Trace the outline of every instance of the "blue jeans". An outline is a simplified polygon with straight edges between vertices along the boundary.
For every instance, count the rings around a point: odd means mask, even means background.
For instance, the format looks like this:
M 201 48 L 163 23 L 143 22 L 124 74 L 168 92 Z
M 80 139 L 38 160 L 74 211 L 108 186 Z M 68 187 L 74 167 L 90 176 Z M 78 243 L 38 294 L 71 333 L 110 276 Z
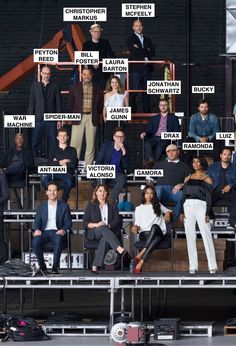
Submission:
M 161 203 L 165 205 L 166 204 L 171 201 L 171 202 L 175 202 L 175 204 L 173 208 L 173 213 L 174 213 L 173 217 L 173 221 L 175 221 L 177 220 L 179 216 L 180 206 L 182 198 L 182 191 L 180 191 L 175 194 L 172 192 L 173 186 L 171 185 L 160 185 L 155 187 L 157 196 Z
M 25 180 L 25 173 L 26 169 L 23 163 L 18 161 L 11 163 L 5 171 L 5 174 L 8 182 L 18 181 Z
M 45 188 L 47 188 L 49 182 L 52 181 L 58 181 L 58 180 L 62 181 L 63 185 L 63 189 L 62 200 L 66 203 L 69 197 L 70 190 L 72 186 L 73 182 L 73 178 L 72 174 L 68 173 L 65 174 L 48 174 L 43 177 L 42 182 L 42 186 Z
M 35 127 L 32 132 L 32 149 L 34 157 L 38 157 L 39 152 L 41 143 L 43 138 L 45 137 L 45 131 L 47 134 L 49 148 L 49 152 L 51 152 L 56 146 L 56 123 L 58 122 L 52 121 L 45 121 L 41 120 L 36 122 Z
M 45 230 L 44 232 L 43 230 L 41 236 L 39 236 L 33 237 L 32 242 L 32 247 L 35 254 L 37 258 L 40 268 L 43 269 L 46 267 L 44 260 L 43 253 L 43 244 L 48 242 L 52 242 L 53 248 L 54 259 L 53 260 L 53 267 L 57 268 L 58 267 L 59 267 L 60 262 L 60 258 L 64 243 L 66 242 L 66 234 L 62 236 L 56 234 L 57 230 Z

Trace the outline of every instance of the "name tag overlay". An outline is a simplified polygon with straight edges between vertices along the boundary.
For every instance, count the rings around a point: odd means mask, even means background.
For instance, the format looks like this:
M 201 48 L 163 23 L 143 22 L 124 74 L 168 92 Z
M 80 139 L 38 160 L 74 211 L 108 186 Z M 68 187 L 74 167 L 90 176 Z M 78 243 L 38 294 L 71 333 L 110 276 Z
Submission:
M 234 132 L 217 132 L 216 135 L 216 140 L 222 140 L 229 139 L 234 140 L 235 138 Z
M 135 177 L 144 177 L 148 176 L 153 177 L 163 177 L 163 169 L 135 169 L 134 173 Z
M 4 128 L 34 128 L 35 126 L 35 115 L 4 115 Z
M 74 58 L 74 63 L 77 64 L 88 65 L 99 64 L 99 51 L 75 51 Z
M 156 80 L 154 81 L 147 81 L 147 94 L 181 94 L 181 81 L 170 81 L 160 80 Z
M 87 165 L 87 177 L 88 179 L 95 178 L 102 178 L 111 179 L 115 179 L 116 175 L 115 169 L 115 165 Z
M 180 132 L 162 132 L 161 135 L 161 139 L 166 139 L 175 140 L 182 139 L 182 133 Z
M 44 113 L 44 121 L 80 121 L 81 119 L 81 113 Z
M 182 149 L 185 150 L 213 150 L 213 144 L 212 142 L 206 143 L 201 143 L 191 142 L 189 143 L 185 142 L 183 143 L 182 144 Z
M 215 93 L 215 86 L 192 86 L 192 93 L 201 93 L 205 94 L 206 93 L 208 94 Z
M 131 120 L 131 107 L 107 107 L 107 120 L 111 120 L 115 121 L 116 120 L 123 121 L 127 120 Z
M 67 172 L 67 166 L 38 166 L 38 173 L 41 174 L 66 174 Z
M 128 72 L 128 59 L 102 59 L 102 71 L 105 72 Z
M 57 63 L 58 61 L 58 49 L 34 49 L 34 61 L 35 63 L 46 62 L 52 62 Z
M 155 4 L 153 3 L 147 3 L 149 4 L 143 3 L 144 4 L 136 3 L 123 3 L 122 6 L 122 17 L 155 17 Z
M 63 21 L 70 21 L 68 22 L 75 21 L 107 21 L 107 8 L 103 7 L 97 7 L 93 8 L 89 7 L 88 8 L 82 7 L 78 7 L 74 8 L 63 8 Z

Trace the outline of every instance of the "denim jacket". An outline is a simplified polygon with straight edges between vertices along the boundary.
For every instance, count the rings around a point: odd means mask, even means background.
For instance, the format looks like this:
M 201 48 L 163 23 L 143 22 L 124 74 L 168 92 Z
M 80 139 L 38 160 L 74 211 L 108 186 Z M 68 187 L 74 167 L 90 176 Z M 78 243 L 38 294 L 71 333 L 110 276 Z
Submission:
M 189 127 L 188 136 L 194 138 L 196 142 L 200 142 L 200 137 L 204 137 L 204 136 L 208 137 L 209 141 L 212 141 L 216 136 L 216 132 L 220 132 L 219 122 L 217 116 L 209 112 L 205 120 L 203 122 L 200 114 L 199 112 L 194 114 L 193 114 L 190 119 Z
M 213 182 L 213 189 L 215 189 L 220 185 L 221 171 L 221 162 L 219 161 L 210 165 L 207 171 L 207 174 L 212 178 Z M 232 189 L 236 189 L 236 170 L 234 166 L 230 163 L 227 169 L 226 170 L 226 180 L 228 185 L 232 186 Z

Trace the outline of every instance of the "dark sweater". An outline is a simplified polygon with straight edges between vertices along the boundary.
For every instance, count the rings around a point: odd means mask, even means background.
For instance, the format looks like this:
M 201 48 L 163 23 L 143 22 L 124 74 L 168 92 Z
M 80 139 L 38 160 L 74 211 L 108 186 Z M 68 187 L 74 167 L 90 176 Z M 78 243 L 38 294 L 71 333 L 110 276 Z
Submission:
M 68 163 L 67 164 L 67 173 L 74 174 L 74 171 L 77 166 L 77 153 L 75 148 L 70 146 L 67 146 L 64 150 L 62 149 L 58 146 L 52 151 L 49 157 L 48 163 L 51 165 L 59 165 L 59 161 L 61 160 L 68 159 L 72 160 Z M 58 161 L 54 161 L 54 158 L 58 159 L 56 160 Z
M 180 161 L 177 163 L 168 162 L 167 160 L 165 161 L 160 161 L 155 164 L 154 169 L 163 169 L 163 177 L 158 177 L 156 183 L 158 185 L 169 185 L 174 186 L 180 183 L 184 183 L 184 178 L 190 174 L 191 170 L 189 166 L 185 163 Z

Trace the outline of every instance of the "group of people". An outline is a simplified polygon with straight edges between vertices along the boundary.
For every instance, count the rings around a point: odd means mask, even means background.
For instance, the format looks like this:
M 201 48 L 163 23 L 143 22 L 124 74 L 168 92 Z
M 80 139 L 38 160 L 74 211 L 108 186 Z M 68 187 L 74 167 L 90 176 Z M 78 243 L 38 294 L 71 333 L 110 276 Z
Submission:
M 41 141 L 47 131 L 49 146 L 48 165 L 67 166 L 67 174 L 44 175 L 41 186 L 45 187 L 48 200 L 39 207 L 35 220 L 32 245 L 42 271 L 48 272 L 43 257 L 43 243 L 49 240 L 53 242 L 54 252 L 53 272 L 57 274 L 63 245 L 66 240 L 66 233 L 71 227 L 71 217 L 68 202 L 71 187 L 77 178 L 74 174 L 81 156 L 84 135 L 86 144 L 84 161 L 86 166 L 94 163 L 100 165 L 115 165 L 116 171 L 115 179 L 110 179 L 95 187 L 92 201 L 88 203 L 84 216 L 84 225 L 88 239 L 97 239 L 99 243 L 92 266 L 92 272 L 96 273 L 103 264 L 106 251 L 110 248 L 127 262 L 131 259 L 116 235 L 120 222 L 117 206 L 118 197 L 126 183 L 126 173 L 129 167 L 129 149 L 125 143 L 125 127 L 113 127 L 112 138 L 102 143 L 95 157 L 96 130 L 103 120 L 106 132 L 107 116 L 107 107 L 122 107 L 130 105 L 133 113 L 137 112 L 137 93 L 133 92 L 128 95 L 119 77 L 104 73 L 100 64 L 84 67 L 81 73 L 81 81 L 77 81 L 69 90 L 69 108 L 72 113 L 81 113 L 81 121 L 72 123 L 71 133 L 59 122 L 43 121 L 44 113 L 58 113 L 62 112 L 60 90 L 57 83 L 51 78 L 51 67 L 42 66 L 40 81 L 32 84 L 28 112 L 36 116 L 36 124 L 32 134 L 32 150 L 25 148 L 23 133 L 16 134 L 14 147 L 4 153 L 0 161 L 0 166 L 3 170 L 1 183 L 24 179 L 25 172 L 34 168 L 34 161 L 39 155 Z M 190 119 L 186 141 L 203 143 L 214 142 L 214 163 L 209 166 L 205 159 L 194 154 L 190 166 L 188 157 L 187 162 L 181 161 L 179 148 L 169 140 L 162 140 L 162 132 L 181 132 L 179 121 L 174 113 L 170 113 L 168 101 L 160 98 L 158 114 L 150 118 L 145 131 L 139 135 L 144 142 L 144 158 L 146 166 L 164 170 L 164 177 L 158 177 L 154 186 L 147 185 L 142 192 L 141 204 L 135 210 L 135 219 L 131 232 L 135 234 L 140 233 L 140 237 L 146 245 L 134 259 L 135 263 L 134 273 L 139 273 L 152 252 L 165 237 L 170 223 L 180 218 L 184 224 L 186 234 L 190 273 L 195 273 L 198 269 L 195 228 L 197 222 L 201 233 L 206 251 L 210 273 L 215 273 L 217 269 L 214 247 L 210 231 L 210 220 L 213 216 L 212 206 L 219 200 L 230 201 L 230 214 L 229 221 L 232 227 L 236 228 L 236 176 L 235 169 L 231 162 L 232 152 L 229 146 L 221 149 L 215 135 L 221 130 L 217 116 L 209 112 L 209 102 L 204 99 L 199 101 L 197 113 L 192 115 Z M 143 64 L 130 64 L 130 90 L 146 90 L 152 69 L 150 62 L 156 53 L 151 40 L 143 35 L 143 26 L 141 20 L 134 20 L 133 25 L 133 34 L 126 39 L 130 60 L 143 61 Z M 115 57 L 109 42 L 101 37 L 102 29 L 99 24 L 93 24 L 90 29 L 91 39 L 83 43 L 83 51 L 99 51 L 99 59 Z M 150 112 L 149 96 L 143 92 L 142 97 L 143 113 Z M 62 201 L 58 199 L 58 180 L 63 182 Z M 3 187 L 4 194 L 2 201 L 9 197 L 8 189 Z M 167 208 L 169 202 L 175 202 L 172 210 Z M 112 189 L 110 201 L 108 187 Z

